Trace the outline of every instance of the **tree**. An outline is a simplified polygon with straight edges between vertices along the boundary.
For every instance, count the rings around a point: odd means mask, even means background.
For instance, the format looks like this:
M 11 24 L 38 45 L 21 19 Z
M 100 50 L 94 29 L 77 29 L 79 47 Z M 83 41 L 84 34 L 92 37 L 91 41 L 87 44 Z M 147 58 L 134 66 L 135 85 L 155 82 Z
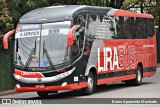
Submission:
M 12 21 L 12 17 L 10 16 L 10 12 L 7 7 L 7 4 L 5 0 L 0 0 L 0 44 L 2 42 L 2 38 L 5 33 L 10 30 L 14 28 L 13 25 Z
M 21 16 L 28 12 L 29 11 L 30 11 L 37 8 L 49 6 L 56 5 L 91 5 L 104 6 L 108 6 L 116 8 L 121 8 L 122 4 L 123 4 L 124 0 L 7 0 L 7 2 L 8 6 L 7 6 L 11 12 L 12 17 L 13 17 L 14 24 L 16 25 L 16 24 Z
M 110 0 L 110 2 L 109 6 L 115 8 L 119 9 L 123 6 L 123 2 L 126 0 Z
M 48 6 L 50 5 L 49 2 L 49 0 L 7 0 L 8 6 L 8 8 L 11 12 L 11 14 L 13 18 L 14 24 L 16 24 L 21 16 L 28 12 L 29 11 L 30 11 L 37 8 Z
M 160 26 L 160 4 L 160 0 L 125 0 L 125 1 L 124 5 L 125 4 L 123 8 L 124 9 L 132 11 L 138 11 L 138 8 L 140 12 L 149 13 L 147 14 L 152 14 L 154 17 L 155 21 L 155 25 L 156 25 Z M 160 31 L 160 27 L 159 28 L 159 33 Z
M 155 11 L 154 10 L 155 15 L 154 15 L 156 18 L 157 20 L 158 18 L 157 23 L 159 27 L 158 28 L 158 32 L 160 32 L 160 1 L 158 0 L 156 0 L 156 4 Z

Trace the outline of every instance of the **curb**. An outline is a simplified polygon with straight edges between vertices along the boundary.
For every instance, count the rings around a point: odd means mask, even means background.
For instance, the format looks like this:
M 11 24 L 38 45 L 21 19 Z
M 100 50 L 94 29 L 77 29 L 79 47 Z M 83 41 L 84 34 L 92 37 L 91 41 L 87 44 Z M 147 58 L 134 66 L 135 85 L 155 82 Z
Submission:
M 3 96 L 11 94 L 16 94 L 17 92 L 13 89 L 11 90 L 9 90 L 0 92 L 0 96 Z

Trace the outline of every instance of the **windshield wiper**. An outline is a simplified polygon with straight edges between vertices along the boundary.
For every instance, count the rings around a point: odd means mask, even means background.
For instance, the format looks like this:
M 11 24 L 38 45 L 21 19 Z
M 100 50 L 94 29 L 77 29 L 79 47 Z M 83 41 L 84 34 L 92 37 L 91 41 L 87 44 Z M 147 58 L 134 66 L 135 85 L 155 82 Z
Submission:
M 19 60 L 20 65 L 24 66 L 24 65 L 21 59 L 21 57 L 17 52 L 18 58 L 18 62 Z
M 24 66 L 24 62 L 23 64 L 21 57 L 18 53 L 19 43 L 18 39 L 14 42 L 16 42 L 16 49 L 15 53 L 16 55 L 16 59 L 15 63 L 17 64 L 17 60 L 18 60 L 20 65 Z M 17 57 L 18 55 L 18 59 Z
M 35 39 L 35 44 L 34 49 L 33 47 L 26 62 L 24 67 L 26 70 L 29 66 L 33 58 L 33 55 L 37 54 L 36 53 L 36 41 Z
M 43 46 L 43 58 L 45 53 L 47 59 L 49 63 L 52 68 L 52 69 L 56 69 L 55 68 L 52 61 L 51 60 L 51 59 L 46 48 L 45 47 L 45 41 L 44 39 Z

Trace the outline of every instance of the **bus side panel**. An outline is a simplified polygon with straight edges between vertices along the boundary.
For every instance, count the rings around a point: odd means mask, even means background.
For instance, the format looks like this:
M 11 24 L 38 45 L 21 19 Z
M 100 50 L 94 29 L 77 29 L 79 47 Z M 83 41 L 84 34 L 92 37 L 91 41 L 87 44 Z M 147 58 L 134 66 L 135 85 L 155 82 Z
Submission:
M 98 60 L 98 47 L 100 49 L 103 44 L 102 45 L 103 41 L 104 40 L 95 40 L 92 45 L 92 47 L 90 51 L 90 55 L 88 61 L 85 73 L 86 77 L 89 73 L 91 68 L 96 68 L 96 67 Z M 98 75 L 98 72 L 97 73 Z
M 99 52 L 100 52 L 98 57 L 99 57 L 97 64 L 97 69 L 98 85 L 107 83 L 114 82 L 122 81 L 136 78 L 135 71 L 136 67 L 136 63 L 135 48 L 129 45 L 128 41 L 122 39 L 120 40 L 103 40 L 103 42 L 101 48 Z
M 140 62 L 142 64 L 143 70 L 143 77 L 151 76 L 151 75 L 155 74 L 156 70 L 156 55 L 157 57 L 156 52 L 156 37 L 155 34 L 152 38 L 140 39 L 127 40 L 130 42 L 128 42 L 129 44 L 134 46 L 136 51 L 135 50 L 136 64 L 137 66 Z
M 104 40 L 100 49 L 98 51 L 97 49 L 99 56 L 98 61 L 96 67 L 97 69 L 98 85 L 101 84 L 113 82 L 128 80 L 136 78 L 135 72 L 139 63 L 141 63 L 143 68 L 143 76 L 150 76 L 154 74 L 155 74 L 156 68 L 155 70 L 156 63 L 156 59 L 155 37 L 154 37 L 150 39 L 146 39 L 120 40 Z M 111 57 L 111 61 L 109 61 L 110 55 Z M 118 64 L 116 64 L 116 63 L 118 59 Z M 116 61 L 115 58 L 118 58 Z M 112 51 L 107 51 L 110 50 Z
M 143 68 L 143 77 L 152 75 L 156 72 L 150 72 L 153 71 L 157 71 L 155 70 L 156 64 L 156 47 L 155 36 L 151 38 L 139 39 L 115 39 L 111 38 L 101 39 L 94 39 L 92 47 L 90 53 L 89 59 L 86 70 L 85 75 L 88 75 L 90 68 L 96 67 L 97 75 L 97 81 L 98 79 L 97 85 L 114 82 L 123 81 L 133 79 L 137 78 L 136 77 L 136 72 L 137 66 L 139 63 L 142 64 Z M 150 15 L 143 15 L 143 17 L 147 17 L 152 18 Z M 117 15 L 114 16 L 118 16 L 118 13 Z

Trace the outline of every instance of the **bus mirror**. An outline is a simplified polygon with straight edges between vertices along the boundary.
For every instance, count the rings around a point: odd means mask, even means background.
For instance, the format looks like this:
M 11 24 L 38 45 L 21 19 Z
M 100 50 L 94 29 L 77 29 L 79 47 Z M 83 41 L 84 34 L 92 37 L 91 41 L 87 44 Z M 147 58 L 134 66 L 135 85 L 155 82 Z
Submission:
M 75 25 L 69 30 L 68 37 L 68 46 L 72 46 L 73 45 L 74 35 L 75 30 L 79 27 L 79 25 Z
M 15 30 L 12 30 L 8 32 L 4 35 L 3 39 L 3 43 L 4 49 L 8 49 L 8 38 L 15 33 Z

